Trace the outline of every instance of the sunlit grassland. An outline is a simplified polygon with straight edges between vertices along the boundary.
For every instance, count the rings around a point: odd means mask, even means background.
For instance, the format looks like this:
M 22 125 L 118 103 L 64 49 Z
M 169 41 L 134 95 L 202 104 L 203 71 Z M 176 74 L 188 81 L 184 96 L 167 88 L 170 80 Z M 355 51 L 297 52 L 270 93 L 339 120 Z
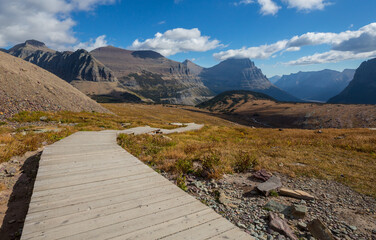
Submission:
M 322 133 L 311 130 L 286 129 L 282 131 L 275 129 L 255 129 L 244 127 L 236 127 L 208 125 L 200 131 L 168 135 L 172 140 L 155 136 L 127 136 L 123 135 L 119 137 L 119 143 L 143 161 L 156 167 L 157 169 L 174 173 L 177 177 L 186 174 L 194 174 L 209 178 L 220 178 L 223 174 L 227 174 L 261 168 L 286 174 L 292 177 L 305 176 L 338 181 L 362 193 L 376 196 L 376 137 L 376 132 L 366 129 L 324 129 Z

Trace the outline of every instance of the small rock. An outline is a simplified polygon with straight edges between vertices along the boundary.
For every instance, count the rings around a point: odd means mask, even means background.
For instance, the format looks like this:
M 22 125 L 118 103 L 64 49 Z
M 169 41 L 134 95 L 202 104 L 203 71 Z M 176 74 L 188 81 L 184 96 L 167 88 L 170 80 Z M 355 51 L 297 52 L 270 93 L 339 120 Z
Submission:
M 333 236 L 324 224 L 318 219 L 314 219 L 307 226 L 310 232 L 316 239 L 325 240 L 334 240 L 334 238 Z
M 264 209 L 265 207 L 268 211 L 269 210 L 276 212 L 282 212 L 287 211 L 285 210 L 289 208 L 288 206 L 273 200 L 271 200 L 266 204 L 264 205 Z
M 5 169 L 5 172 L 10 176 L 14 176 L 16 174 L 17 170 L 13 167 L 12 167 L 8 169 Z
M 47 121 L 48 119 L 48 117 L 47 116 L 43 116 L 38 119 L 41 121 Z
M 299 222 L 297 225 L 297 227 L 301 230 L 306 231 L 307 229 L 307 224 L 306 224 L 303 222 Z
M 273 176 L 272 175 L 272 174 L 268 172 L 264 169 L 262 169 L 258 171 L 253 174 L 252 177 L 253 177 L 257 179 L 261 180 L 265 182 L 266 181 Z
M 266 181 L 267 182 L 261 183 L 257 186 L 257 189 L 261 192 L 266 196 L 268 196 L 269 195 L 271 191 L 279 189 L 281 187 L 282 187 L 281 179 L 279 177 L 273 176 Z
M 238 227 L 246 229 L 246 226 L 240 222 L 238 222 L 237 225 Z
M 291 239 L 294 240 L 298 240 L 298 239 L 295 235 L 291 229 L 285 221 L 278 217 L 278 215 L 274 213 L 270 213 L 269 216 L 269 221 L 270 219 L 269 226 L 272 230 L 273 230 L 285 235 Z
M 300 205 L 294 204 L 291 209 L 291 214 L 294 218 L 299 219 L 303 219 L 306 215 L 307 211 L 307 207 L 303 205 Z
M 162 139 L 163 138 L 169 141 L 172 141 L 172 138 L 168 137 L 169 136 L 162 135 Z
M 356 231 L 357 229 L 357 227 L 355 226 L 350 225 L 348 226 L 352 231 Z
M 319 130 L 316 132 L 321 134 L 322 132 L 322 130 Z
M 298 199 L 311 200 L 315 199 L 315 197 L 306 192 L 299 190 L 293 190 L 285 188 L 280 188 L 279 190 L 279 194 L 285 196 L 296 198 Z

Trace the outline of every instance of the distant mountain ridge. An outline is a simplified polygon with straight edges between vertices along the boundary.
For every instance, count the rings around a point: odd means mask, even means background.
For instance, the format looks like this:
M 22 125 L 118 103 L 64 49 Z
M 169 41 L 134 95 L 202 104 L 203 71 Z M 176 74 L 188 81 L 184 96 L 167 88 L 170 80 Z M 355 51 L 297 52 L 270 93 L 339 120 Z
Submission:
M 278 75 L 275 75 L 275 76 L 268 78 L 270 82 L 274 84 L 280 79 L 281 79 L 282 76 Z
M 333 103 L 356 104 L 376 104 L 376 58 L 363 62 L 356 71 L 353 80 L 349 84 L 342 92 L 330 99 L 329 99 L 328 103 Z
M 217 94 L 227 91 L 234 90 L 245 90 L 259 92 L 266 94 L 280 101 L 288 101 L 297 102 L 301 100 L 280 89 L 271 83 L 262 72 L 251 60 L 246 58 L 242 59 L 236 59 L 228 59 L 210 68 L 203 69 L 199 76 L 200 76 L 207 87 Z
M 327 69 L 320 71 L 300 72 L 293 74 L 287 75 L 283 75 L 275 84 L 276 86 L 297 97 L 304 100 L 311 101 L 315 101 L 326 102 L 330 98 L 341 92 L 349 83 L 352 79 L 356 71 L 351 69 L 346 69 L 342 72 Z
M 195 105 L 208 99 L 221 92 L 231 90 L 250 90 L 265 93 L 281 101 L 301 101 L 273 85 L 250 59 L 228 59 L 210 68 L 204 68 L 188 60 L 181 63 L 169 59 L 156 52 L 147 50 L 139 51 L 132 51 L 111 46 L 97 48 L 90 52 L 82 49 L 73 52 L 69 51 L 61 52 L 50 49 L 43 43 L 35 40 L 29 40 L 24 43 L 15 46 L 5 52 L 35 64 L 51 72 L 70 83 L 81 91 L 100 102 L 145 101 L 152 101 L 158 103 L 165 103 Z
M 48 48 L 44 43 L 34 40 L 28 40 L 24 43 L 18 44 L 5 52 L 35 64 L 41 67 L 68 82 L 84 93 L 97 100 L 101 100 L 104 98 L 109 98 L 113 101 L 121 102 L 124 101 L 140 101 L 141 99 L 128 90 L 122 87 L 112 70 L 107 67 L 100 62 L 88 52 L 86 50 L 80 49 L 74 52 L 70 51 L 59 52 Z
M 99 82 L 103 81 L 114 82 L 117 80 L 112 71 L 97 60 L 85 50 L 81 49 L 74 52 L 69 51 L 59 52 L 48 48 L 44 43 L 34 40 L 29 40 L 24 43 L 15 46 L 7 51 L 11 55 L 18 57 L 42 67 L 60 77 L 68 82 L 71 82 L 75 80 L 81 80 Z
M 121 83 L 128 89 L 156 102 L 164 102 L 168 103 L 194 105 L 207 99 L 214 95 L 202 82 L 197 73 L 200 67 L 187 62 L 183 63 L 177 62 L 166 58 L 158 53 L 151 51 L 132 51 L 110 46 L 95 49 L 90 53 L 96 58 L 110 68 L 115 74 Z

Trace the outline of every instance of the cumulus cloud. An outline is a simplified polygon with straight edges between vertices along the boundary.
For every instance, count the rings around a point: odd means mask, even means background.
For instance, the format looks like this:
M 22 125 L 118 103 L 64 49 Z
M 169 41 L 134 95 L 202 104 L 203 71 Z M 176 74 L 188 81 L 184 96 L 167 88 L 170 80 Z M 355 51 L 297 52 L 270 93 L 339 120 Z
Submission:
M 264 15 L 274 15 L 278 12 L 281 7 L 279 6 L 271 0 L 258 0 L 258 2 L 261 6 L 261 8 L 260 12 Z
M 78 42 L 72 29 L 77 24 L 70 15 L 74 11 L 90 11 L 100 4 L 111 4 L 117 0 L 28 0 L 18 1 L 0 0 L 0 47 L 4 47 L 22 42 L 28 39 L 36 39 L 44 42 L 49 46 L 60 50 L 72 48 Z
M 261 6 L 260 13 L 264 15 L 274 15 L 278 12 L 281 7 L 276 4 L 273 0 L 257 0 L 257 3 Z M 240 0 L 242 1 L 234 2 L 235 7 L 236 6 L 245 5 L 251 4 L 256 2 L 253 0 Z
M 322 63 L 317 59 L 321 58 L 323 62 L 332 62 L 335 57 L 340 60 L 364 58 L 366 56 L 373 56 L 373 52 L 376 51 L 376 23 L 372 23 L 354 31 L 346 31 L 338 33 L 320 33 L 310 32 L 299 36 L 295 36 L 288 40 L 282 40 L 272 44 L 268 44 L 254 47 L 227 50 L 214 54 L 214 57 L 220 60 L 224 60 L 230 58 L 252 58 L 265 59 L 270 57 L 274 54 L 280 52 L 282 53 L 288 51 L 299 51 L 302 47 L 326 44 L 331 46 L 332 50 L 329 52 L 305 57 L 296 61 L 289 62 L 292 64 L 309 64 Z
M 105 40 L 106 36 L 104 35 L 102 35 L 98 37 L 94 40 L 92 39 L 89 40 L 91 41 L 80 43 L 78 44 L 73 47 L 74 50 L 81 49 L 85 49 L 88 51 L 90 51 L 100 47 L 103 47 L 108 46 L 106 39 Z
M 329 3 L 325 0 L 283 0 L 288 6 L 290 8 L 295 8 L 299 10 L 311 11 L 312 10 L 321 10 L 325 8 L 325 6 L 329 5 L 331 3 Z
M 286 4 L 288 8 L 294 8 L 298 10 L 299 11 L 307 11 L 307 12 L 315 10 L 323 10 L 326 6 L 332 4 L 326 0 L 282 0 L 282 2 Z M 257 3 L 261 6 L 260 13 L 263 15 L 275 15 L 282 7 L 277 4 L 274 0 L 257 0 Z M 242 0 L 240 1 L 234 2 L 234 6 L 246 5 L 250 4 L 255 3 L 255 0 Z
M 357 53 L 355 53 L 351 51 L 340 51 L 333 50 L 323 53 L 317 53 L 313 55 L 303 57 L 297 60 L 291 61 L 284 64 L 289 65 L 308 65 L 324 63 L 340 62 L 341 61 L 355 59 L 363 59 L 376 57 L 376 51 Z
M 144 41 L 141 41 L 137 39 L 135 40 L 130 48 L 136 50 L 153 50 L 165 56 L 169 56 L 181 52 L 189 52 L 191 51 L 202 52 L 214 49 L 223 46 L 218 40 L 210 40 L 210 36 L 202 36 L 200 31 L 196 28 L 191 29 L 178 28 L 169 30 L 164 33 L 156 33 L 154 38 L 148 39 Z

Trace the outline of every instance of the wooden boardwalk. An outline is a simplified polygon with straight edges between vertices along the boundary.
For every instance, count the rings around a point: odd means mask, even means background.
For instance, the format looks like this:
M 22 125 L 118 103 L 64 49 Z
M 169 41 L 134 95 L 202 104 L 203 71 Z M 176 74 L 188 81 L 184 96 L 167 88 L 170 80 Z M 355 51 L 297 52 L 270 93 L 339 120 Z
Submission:
M 25 240 L 32 239 L 81 239 L 146 239 L 254 239 L 200 202 L 145 165 L 136 158 L 117 145 L 116 140 L 117 131 L 102 131 L 100 132 L 78 132 L 52 145 L 46 147 L 42 155 L 35 185 L 21 239 Z M 141 127 L 121 132 L 138 134 L 151 132 L 157 130 L 149 127 Z M 198 129 L 203 126 L 193 124 L 184 129 L 170 130 L 163 130 L 164 133 L 178 132 Z

